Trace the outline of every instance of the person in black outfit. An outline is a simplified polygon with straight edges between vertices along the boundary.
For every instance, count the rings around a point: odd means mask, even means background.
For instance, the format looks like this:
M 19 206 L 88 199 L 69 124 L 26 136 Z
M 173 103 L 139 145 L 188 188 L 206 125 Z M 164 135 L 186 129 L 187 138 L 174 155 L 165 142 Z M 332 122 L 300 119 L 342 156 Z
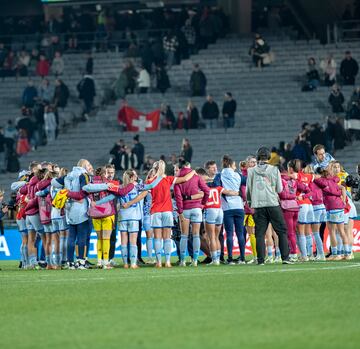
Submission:
M 198 64 L 194 64 L 193 71 L 190 78 L 190 86 L 191 96 L 205 96 L 206 94 L 206 90 L 207 80 L 205 75 L 200 68 Z
M 345 85 L 354 85 L 356 76 L 358 73 L 359 67 L 357 61 L 353 58 L 352 58 L 350 50 L 345 52 L 345 57 L 341 63 L 340 68 L 340 73 L 343 79 L 344 86 Z
M 86 70 L 86 74 L 92 75 L 93 73 L 93 64 L 94 66 L 92 54 L 93 53 L 89 52 L 87 54 L 86 67 L 85 72 Z
M 343 113 L 344 111 L 343 104 L 345 100 L 345 99 L 338 85 L 336 84 L 334 84 L 332 88 L 331 93 L 328 99 L 329 104 L 332 106 L 332 112 L 336 114 L 339 113 Z
M 188 129 L 198 129 L 199 125 L 199 113 L 197 108 L 191 100 L 188 103 L 187 109 L 187 113 L 186 117 L 188 124 Z
M 225 129 L 229 128 L 233 128 L 235 123 L 235 114 L 237 106 L 236 102 L 233 98 L 231 93 L 227 92 L 226 94 L 225 92 L 225 99 L 223 105 L 222 112 L 224 120 L 224 127 Z
M 93 104 L 96 93 L 94 80 L 92 76 L 87 74 L 84 74 L 84 76 L 82 80 L 78 83 L 77 88 L 77 89 L 79 93 L 79 99 L 83 100 L 84 104 L 84 110 L 83 115 L 85 119 L 88 119 L 90 113 L 93 107 Z
M 60 108 L 64 109 L 67 105 L 68 99 L 70 95 L 68 87 L 65 84 L 61 79 L 56 79 L 55 82 L 55 88 L 53 100 L 53 104 L 58 108 Z
M 189 140 L 186 138 L 184 138 L 182 142 L 181 154 L 180 155 L 184 160 L 186 162 L 191 163 L 193 152 L 192 146 L 190 144 Z
M 171 86 L 167 72 L 164 66 L 162 65 L 158 65 L 156 68 L 156 76 L 157 88 L 162 94 L 166 94 L 165 93 Z
M 120 171 L 121 169 L 121 154 L 124 150 L 125 144 L 123 140 L 121 138 L 112 148 L 109 153 L 113 156 L 112 163 L 114 166 L 116 171 Z
M 206 128 L 210 128 L 210 129 L 214 128 L 214 125 L 216 128 L 217 121 L 219 117 L 219 109 L 217 104 L 213 99 L 212 95 L 208 95 L 207 100 L 204 104 L 201 111 L 202 115 L 203 118 L 206 124 Z
M 132 149 L 132 153 L 136 155 L 137 160 L 137 164 L 135 168 L 137 170 L 141 170 L 143 166 L 145 153 L 145 149 L 142 143 L 140 143 L 139 138 L 141 136 L 137 135 L 133 138 L 134 146 Z

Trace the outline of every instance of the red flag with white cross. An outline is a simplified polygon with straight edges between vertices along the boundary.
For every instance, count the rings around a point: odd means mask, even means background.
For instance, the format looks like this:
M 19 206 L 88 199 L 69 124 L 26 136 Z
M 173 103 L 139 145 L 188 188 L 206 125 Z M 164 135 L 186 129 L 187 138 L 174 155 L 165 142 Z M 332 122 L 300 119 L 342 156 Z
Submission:
M 124 106 L 119 110 L 118 117 L 120 114 L 122 120 L 126 125 L 127 131 L 136 132 L 155 131 L 159 129 L 160 115 L 160 110 L 156 110 L 152 112 L 148 113 L 144 113 L 140 112 L 133 108 L 128 106 Z

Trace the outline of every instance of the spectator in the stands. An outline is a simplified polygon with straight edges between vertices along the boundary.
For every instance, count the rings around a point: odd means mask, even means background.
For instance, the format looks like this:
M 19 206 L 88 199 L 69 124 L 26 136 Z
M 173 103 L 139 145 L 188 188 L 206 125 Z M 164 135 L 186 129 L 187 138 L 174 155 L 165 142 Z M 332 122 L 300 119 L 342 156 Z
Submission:
M 127 85 L 125 89 L 126 93 L 128 93 L 133 94 L 135 90 L 137 77 L 138 77 L 138 73 L 135 68 L 132 62 L 131 61 L 127 61 L 125 64 L 123 71 L 126 77 L 126 79 Z
M 187 43 L 190 56 L 191 55 L 195 53 L 196 37 L 196 33 L 195 29 L 192 24 L 192 20 L 189 18 L 185 21 L 185 25 L 181 28 L 181 30 L 185 36 Z
M 49 105 L 45 107 L 44 119 L 44 123 L 46 135 L 47 142 L 50 143 L 54 142 L 56 137 L 56 132 L 57 126 L 56 119 L 53 107 Z
M 39 88 L 39 95 L 38 93 L 39 101 L 47 104 L 48 104 L 52 101 L 54 92 L 49 80 L 47 79 L 43 79 Z
M 17 63 L 17 75 L 23 77 L 28 75 L 28 69 L 30 62 L 30 56 L 27 51 L 23 50 L 18 54 Z
M 207 48 L 209 44 L 214 42 L 216 37 L 216 31 L 214 17 L 209 7 L 208 6 L 204 6 L 202 13 L 199 20 L 199 40 L 200 48 L 205 49 Z
M 119 141 L 115 143 L 115 144 L 112 148 L 109 153 L 112 155 L 112 163 L 115 167 L 116 172 L 121 170 L 121 154 L 124 150 L 125 144 L 124 140 L 120 139 Z
M 60 108 L 64 109 L 67 105 L 69 96 L 70 96 L 69 90 L 65 83 L 60 79 L 56 79 L 55 82 L 55 88 L 53 100 L 53 103 L 56 108 Z
M 161 106 L 161 128 L 170 130 L 174 130 L 176 127 L 176 119 L 174 114 L 172 110 L 171 109 L 170 105 L 163 103 Z
M 339 85 L 335 84 L 332 87 L 331 92 L 329 96 L 328 101 L 332 108 L 332 112 L 336 114 L 345 112 L 344 111 L 344 107 L 343 106 L 345 99 L 340 89 Z
M 311 157 L 311 150 L 303 135 L 301 133 L 295 140 L 295 144 L 292 150 L 292 158 L 295 159 L 299 159 L 307 163 L 310 161 Z
M 193 69 L 193 71 L 190 78 L 190 86 L 191 96 L 205 96 L 206 94 L 206 90 L 207 80 L 205 75 L 201 69 L 200 68 L 199 64 L 194 64 Z
M 39 59 L 39 51 L 35 48 L 33 49 L 32 50 L 30 56 L 29 72 L 31 75 L 35 75 L 36 74 L 36 70 Z
M 43 78 L 49 75 L 50 64 L 49 63 L 45 56 L 46 55 L 41 54 L 38 62 L 36 68 L 36 73 Z
M 34 124 L 31 120 L 30 115 L 31 117 L 31 110 L 25 107 L 21 107 L 21 115 L 20 117 L 16 119 L 16 127 L 18 131 L 23 130 L 25 131 L 29 143 L 32 138 L 34 129 Z
M 142 66 L 141 66 L 139 74 L 137 80 L 138 85 L 140 94 L 147 93 L 150 87 L 150 76 L 147 70 Z
M 4 137 L 7 139 L 12 139 L 14 141 L 16 140 L 18 132 L 17 131 L 12 120 L 10 118 L 7 122 L 7 125 L 5 129 L 4 130 Z
M 178 48 L 179 44 L 178 40 L 174 32 L 174 31 L 169 30 L 167 34 L 164 36 L 163 41 L 163 48 L 165 56 L 167 67 L 170 70 L 175 61 L 175 54 Z
M 249 54 L 251 55 L 253 62 L 256 67 L 260 68 L 271 63 L 270 58 L 270 47 L 266 41 L 264 39 L 259 33 L 256 33 L 255 36 L 254 41 L 251 47 L 250 46 Z
M 165 68 L 163 65 L 157 65 L 156 68 L 156 78 L 157 88 L 162 94 L 166 94 L 165 93 L 171 86 L 169 79 L 169 77 Z
M 137 162 L 135 169 L 137 170 L 141 170 L 143 166 L 144 162 L 145 150 L 144 146 L 140 141 L 140 137 L 138 134 L 134 136 L 133 141 L 134 145 L 131 151 L 132 151 L 132 155 L 133 154 L 136 156 Z
M 324 131 L 322 127 L 319 123 L 316 123 L 311 125 L 311 129 L 309 137 L 309 139 L 311 147 L 312 148 L 317 144 L 325 144 L 325 136 Z
M 85 70 L 86 74 L 92 75 L 93 73 L 94 61 L 91 52 L 87 52 L 86 57 L 86 61 Z
M 287 167 L 287 164 L 292 158 L 293 160 L 292 147 L 291 143 L 286 143 L 284 146 L 284 151 L 282 155 L 285 161 L 284 166 Z
M 17 69 L 16 62 L 16 58 L 14 53 L 11 49 L 7 54 L 3 63 L 1 73 L 1 77 L 8 77 L 15 76 L 16 74 Z
M 334 155 L 337 150 L 340 150 L 344 148 L 345 146 L 346 137 L 346 133 L 344 128 L 342 119 L 341 119 L 338 117 L 337 117 L 335 122 L 334 133 Z
M 187 116 L 188 128 L 191 129 L 198 129 L 199 127 L 199 121 L 200 117 L 199 116 L 199 112 L 197 108 L 191 100 L 189 100 L 187 107 Z
M 231 92 L 227 92 L 224 96 L 224 101 L 223 105 L 222 112 L 224 123 L 224 128 L 233 128 L 235 124 L 235 114 L 237 107 L 236 101 L 234 100 Z
M 5 46 L 3 42 L 0 42 L 0 69 L 2 68 L 5 60 L 7 56 L 7 48 L 6 50 Z
M 33 80 L 29 80 L 26 87 L 25 88 L 22 95 L 22 103 L 25 107 L 29 108 L 33 108 L 35 104 L 38 94 L 38 92 L 34 84 Z
M 84 120 L 88 119 L 89 115 L 93 108 L 94 101 L 96 94 L 95 83 L 93 78 L 92 75 L 84 74 L 83 79 L 78 83 L 77 88 L 77 89 L 79 93 L 79 99 L 83 101 L 84 105 L 83 116 L 86 119 Z
M 337 65 L 332 55 L 333 54 L 329 54 L 327 58 L 322 60 L 320 64 L 320 68 L 322 69 L 324 76 L 324 81 L 326 86 L 331 86 L 336 83 L 336 71 Z
M 343 79 L 344 86 L 345 85 L 353 85 L 355 84 L 355 80 L 358 73 L 359 67 L 357 61 L 353 58 L 352 58 L 350 50 L 345 52 L 345 57 L 342 61 L 340 67 L 340 73 Z
M 306 74 L 307 81 L 306 85 L 303 86 L 302 91 L 312 91 L 316 89 L 320 84 L 320 76 L 318 71 L 316 67 L 316 63 L 315 58 L 311 57 L 308 60 L 308 70 Z
M 51 69 L 53 73 L 56 77 L 63 74 L 64 70 L 64 61 L 63 59 L 60 51 L 56 51 L 55 54 L 54 58 L 52 62 Z
M 193 154 L 193 149 L 189 141 L 189 139 L 185 138 L 184 138 L 182 142 L 181 151 L 180 156 L 185 160 L 183 161 L 191 163 L 192 158 Z
M 212 95 L 208 95 L 207 97 L 207 101 L 203 105 L 201 113 L 202 113 L 202 117 L 206 125 L 206 128 L 210 128 L 211 129 L 215 127 L 217 127 L 217 123 L 219 116 L 219 109 L 217 104 L 213 99 Z
M 1 173 L 5 173 L 6 171 L 6 140 L 4 134 L 4 130 L 1 126 L 0 129 L 0 171 Z

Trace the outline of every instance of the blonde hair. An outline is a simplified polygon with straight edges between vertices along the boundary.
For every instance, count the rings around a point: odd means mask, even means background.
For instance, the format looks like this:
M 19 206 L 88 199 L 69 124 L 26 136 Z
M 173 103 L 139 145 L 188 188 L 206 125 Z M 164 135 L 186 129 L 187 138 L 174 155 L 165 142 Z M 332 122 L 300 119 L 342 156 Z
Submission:
M 62 177 L 67 175 L 68 173 L 68 169 L 63 167 L 63 168 L 60 169 L 59 173 L 59 177 Z
M 147 175 L 146 180 L 147 181 L 154 177 L 155 177 L 156 173 L 153 167 L 152 170 L 151 168 Z
M 165 167 L 166 165 L 164 161 L 162 160 L 158 160 L 160 161 L 157 161 L 153 164 L 153 168 L 156 173 L 157 178 L 158 177 L 160 177 L 164 176 L 165 172 Z
M 307 165 L 304 169 L 303 172 L 306 174 L 314 174 L 314 171 L 311 165 Z
M 85 159 L 80 159 L 77 164 L 78 168 L 79 167 L 85 168 L 86 164 L 90 162 L 89 161 Z
M 3 189 L 0 189 L 0 196 L 4 196 L 5 192 Z
M 133 171 L 131 170 L 126 170 L 123 175 L 123 185 L 126 186 L 129 184 L 134 175 Z

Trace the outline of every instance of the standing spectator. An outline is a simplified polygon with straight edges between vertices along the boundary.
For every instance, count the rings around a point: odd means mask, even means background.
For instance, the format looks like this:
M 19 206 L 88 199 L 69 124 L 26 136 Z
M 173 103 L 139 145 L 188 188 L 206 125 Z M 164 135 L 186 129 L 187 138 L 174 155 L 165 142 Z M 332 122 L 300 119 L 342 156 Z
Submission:
M 217 121 L 219 117 L 219 109 L 217 104 L 213 99 L 212 95 L 207 95 L 207 100 L 204 104 L 202 108 L 202 117 L 204 120 L 206 124 L 206 128 L 210 128 L 211 129 L 217 126 Z
M 343 149 L 345 147 L 346 133 L 343 124 L 342 120 L 338 117 L 339 118 L 336 118 L 334 130 L 334 155 L 336 151 L 339 150 Z
M 352 58 L 350 50 L 345 52 L 345 57 L 341 63 L 340 68 L 340 73 L 343 79 L 344 86 L 345 85 L 354 85 L 356 76 L 358 73 L 359 67 L 357 61 L 353 58 Z
M 125 73 L 127 85 L 125 91 L 127 93 L 133 94 L 135 90 L 137 77 L 138 77 L 138 73 L 135 68 L 132 62 L 131 61 L 127 61 L 123 70 L 124 74 Z
M 64 68 L 64 61 L 63 59 L 60 51 L 56 51 L 55 54 L 55 56 L 52 62 L 51 68 L 53 73 L 56 77 L 63 74 Z
M 86 57 L 86 63 L 85 70 L 86 74 L 91 75 L 93 74 L 93 69 L 94 63 L 93 59 L 92 54 L 91 52 L 87 52 Z
M 311 147 L 312 148 L 317 144 L 325 144 L 325 138 L 324 131 L 322 127 L 319 123 L 314 123 L 316 124 L 311 125 L 311 129 L 309 137 L 309 139 Z
M 190 86 L 191 96 L 205 96 L 206 94 L 206 90 L 207 80 L 205 75 L 201 69 L 200 70 L 199 64 L 194 64 L 193 69 L 193 71 L 190 78 Z
M 38 92 L 35 86 L 34 85 L 33 80 L 29 80 L 27 86 L 24 90 L 22 96 L 22 105 L 28 108 L 33 108 L 35 104 L 37 96 L 38 96 Z
M 96 95 L 95 85 L 93 77 L 90 75 L 84 74 L 84 76 L 82 80 L 78 83 L 77 88 L 77 89 L 79 93 L 79 99 L 81 99 L 82 100 L 84 104 L 84 108 L 83 115 L 85 119 L 88 119 L 90 113 L 93 107 L 94 99 Z
M 5 153 L 6 147 L 6 140 L 4 136 L 4 131 L 2 127 L 0 127 L 0 171 L 1 173 L 5 173 L 6 171 L 6 151 Z
M 125 144 L 123 140 L 121 138 L 112 148 L 109 153 L 113 156 L 112 157 L 111 163 L 115 166 L 115 170 L 118 171 L 122 170 L 121 169 L 121 154 L 124 150 Z
M 140 94 L 147 93 L 149 88 L 150 88 L 150 76 L 147 70 L 142 66 L 141 67 L 137 81 L 138 82 L 139 90 Z
M 185 21 L 185 25 L 181 28 L 181 30 L 183 33 L 187 42 L 189 53 L 191 55 L 195 53 L 196 36 L 196 32 L 194 26 L 193 28 L 192 22 L 190 18 L 189 18 Z
M 39 98 L 40 102 L 49 104 L 53 98 L 53 96 L 54 92 L 49 80 L 47 79 L 43 79 L 39 88 Z
M 164 36 L 163 41 L 163 48 L 166 60 L 167 68 L 171 69 L 172 65 L 174 64 L 175 54 L 178 48 L 179 44 L 178 40 L 174 32 L 172 31 L 168 31 L 168 33 Z
M 225 93 L 224 101 L 222 111 L 223 116 L 224 120 L 224 127 L 225 129 L 229 128 L 233 128 L 235 123 L 235 114 L 237 106 L 236 102 L 233 98 L 231 92 L 226 92 L 228 93 Z
M 191 129 L 198 129 L 199 125 L 199 113 L 197 108 L 191 100 L 189 100 L 187 108 L 187 114 L 188 128 Z
M 157 65 L 156 68 L 156 75 L 157 89 L 163 94 L 171 87 L 168 75 L 166 70 L 164 66 L 162 65 Z
M 10 50 L 7 55 L 5 59 L 3 64 L 1 73 L 1 77 L 6 77 L 15 76 L 16 72 L 16 68 L 17 68 L 16 64 L 16 60 L 14 52 Z
M 28 74 L 28 69 L 30 62 L 30 55 L 24 50 L 22 50 L 18 56 L 17 63 L 17 75 L 22 76 L 27 76 Z
M 289 260 L 289 246 L 287 236 L 287 230 L 281 209 L 279 203 L 279 199 L 278 195 L 283 189 L 280 173 L 277 167 L 272 166 L 268 164 L 270 157 L 270 152 L 267 148 L 261 147 L 257 153 L 257 159 L 258 163 L 256 167 L 248 168 L 248 173 L 246 187 L 246 196 L 249 206 L 255 210 L 254 216 L 255 226 L 256 245 L 258 264 L 263 266 L 265 254 L 265 234 L 270 222 L 279 238 L 279 247 L 281 252 L 282 264 L 293 264 Z
M 46 55 L 41 54 L 38 62 L 36 68 L 36 73 L 43 78 L 49 75 L 50 64 L 49 63 L 45 56 Z
M 137 162 L 135 169 L 138 170 L 142 170 L 142 169 L 144 162 L 145 150 L 144 146 L 140 141 L 140 137 L 138 134 L 134 136 L 133 141 L 134 145 L 131 151 L 133 155 L 134 154 L 136 156 Z
M 55 82 L 55 88 L 53 100 L 53 103 L 56 108 L 62 108 L 64 109 L 67 105 L 68 99 L 70 95 L 68 87 L 65 84 L 61 79 L 56 79 Z
M 45 107 L 44 120 L 45 130 L 46 134 L 47 142 L 51 143 L 55 141 L 56 131 L 57 126 L 55 114 L 52 106 L 47 106 Z
M 327 86 L 332 86 L 336 81 L 336 71 L 337 65 L 331 54 L 329 54 L 327 58 L 322 60 L 320 64 L 320 68 L 321 68 L 324 74 L 324 79 L 326 87 Z
M 7 140 L 11 140 L 15 141 L 17 137 L 18 132 L 17 131 L 12 120 L 8 120 L 7 123 L 7 125 L 4 131 L 4 136 Z
M 344 104 L 345 99 L 341 91 L 340 92 L 340 87 L 336 84 L 335 83 L 332 87 L 330 95 L 328 99 L 328 101 L 332 108 L 332 112 L 336 114 L 341 113 L 345 112 L 344 111 L 343 102 Z
M 191 163 L 193 153 L 193 149 L 191 145 L 190 144 L 189 139 L 185 138 L 184 138 L 182 142 L 181 152 L 180 156 L 184 159 L 185 162 Z
M 286 143 L 284 147 L 283 157 L 285 161 L 284 163 L 284 167 L 287 168 L 287 165 L 290 160 L 293 159 L 292 154 L 292 147 L 291 143 Z

